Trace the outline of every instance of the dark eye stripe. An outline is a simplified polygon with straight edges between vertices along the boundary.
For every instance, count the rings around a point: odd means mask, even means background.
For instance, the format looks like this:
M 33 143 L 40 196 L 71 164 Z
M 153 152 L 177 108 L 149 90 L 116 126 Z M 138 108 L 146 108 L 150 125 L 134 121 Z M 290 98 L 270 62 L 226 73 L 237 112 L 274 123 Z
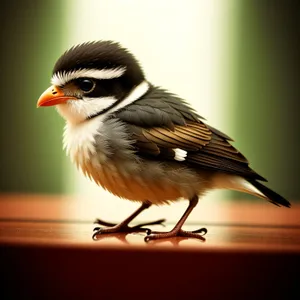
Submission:
M 103 80 L 99 80 L 95 79 L 94 82 L 95 82 L 95 86 L 92 91 L 87 93 L 84 97 L 88 97 L 95 98 L 100 97 L 113 96 L 117 98 L 117 99 L 121 99 L 125 97 L 131 91 L 132 87 L 128 85 L 124 79 L 122 78 L 117 78 L 115 79 Z

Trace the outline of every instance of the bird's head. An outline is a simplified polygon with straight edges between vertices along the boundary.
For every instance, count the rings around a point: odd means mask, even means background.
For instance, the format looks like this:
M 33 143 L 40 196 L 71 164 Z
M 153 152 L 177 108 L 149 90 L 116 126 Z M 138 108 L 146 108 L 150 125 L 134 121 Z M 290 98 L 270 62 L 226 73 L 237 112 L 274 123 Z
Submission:
M 79 123 L 97 116 L 113 112 L 135 101 L 145 94 L 149 88 L 149 84 L 145 80 L 144 74 L 138 62 L 132 54 L 126 49 L 122 47 L 117 43 L 109 41 L 100 41 L 81 44 L 73 47 L 64 53 L 58 60 L 55 65 L 51 81 L 52 85 L 41 96 L 38 101 L 37 106 L 51 106 L 56 105 L 59 112 L 69 123 Z

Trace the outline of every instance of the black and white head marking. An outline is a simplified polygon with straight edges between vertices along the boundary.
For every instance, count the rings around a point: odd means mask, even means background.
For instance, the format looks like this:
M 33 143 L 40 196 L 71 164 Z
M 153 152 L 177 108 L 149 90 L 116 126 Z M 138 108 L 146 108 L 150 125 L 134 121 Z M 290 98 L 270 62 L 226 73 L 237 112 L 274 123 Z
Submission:
M 141 81 L 145 78 L 143 72 L 138 62 L 132 54 L 118 43 L 110 41 L 100 41 L 96 42 L 83 43 L 73 47 L 65 52 L 58 60 L 54 66 L 53 75 L 60 73 L 61 74 L 74 71 L 83 70 L 102 70 L 102 80 L 105 76 L 109 79 L 119 77 L 123 75 L 130 83 L 136 83 Z M 126 67 L 125 70 L 122 68 Z M 123 69 L 124 75 L 122 72 Z
M 86 43 L 78 45 L 65 52 L 59 59 L 54 67 L 53 74 L 51 81 L 53 85 L 58 86 L 63 90 L 66 95 L 75 96 L 80 100 L 69 100 L 66 105 L 58 105 L 57 108 L 61 115 L 71 122 L 81 122 L 84 120 L 119 109 L 135 101 L 145 94 L 149 88 L 149 84 L 145 80 L 144 74 L 138 62 L 132 54 L 118 44 L 110 41 L 100 41 L 98 42 Z M 132 95 L 137 96 L 134 99 Z
M 100 69 L 102 70 L 94 69 L 82 69 L 67 71 L 59 71 L 53 74 L 51 81 L 52 84 L 58 86 L 63 86 L 69 82 L 80 78 L 89 78 L 101 80 L 108 79 L 112 79 L 121 77 L 125 72 L 126 71 L 126 67 L 124 66 L 122 67 L 118 67 L 111 69 Z

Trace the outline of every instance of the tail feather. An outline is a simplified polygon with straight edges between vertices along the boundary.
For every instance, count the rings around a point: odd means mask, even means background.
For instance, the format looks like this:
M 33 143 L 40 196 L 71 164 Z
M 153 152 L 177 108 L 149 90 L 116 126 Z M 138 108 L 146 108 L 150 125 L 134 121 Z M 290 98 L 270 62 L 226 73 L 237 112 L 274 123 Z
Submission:
M 290 207 L 291 205 L 289 201 L 288 201 L 280 195 L 275 192 L 267 187 L 265 186 L 261 183 L 255 180 L 248 180 L 249 182 L 250 183 L 256 188 L 272 203 L 278 206 L 283 206 Z

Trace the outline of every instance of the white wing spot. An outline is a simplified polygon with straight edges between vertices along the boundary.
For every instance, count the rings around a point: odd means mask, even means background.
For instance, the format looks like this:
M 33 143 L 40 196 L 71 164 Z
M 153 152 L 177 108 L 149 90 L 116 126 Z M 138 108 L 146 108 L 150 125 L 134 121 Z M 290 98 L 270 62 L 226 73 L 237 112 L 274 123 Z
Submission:
M 187 151 L 183 150 L 179 148 L 174 148 L 173 150 L 175 154 L 175 155 L 174 159 L 178 161 L 184 161 L 187 155 Z

